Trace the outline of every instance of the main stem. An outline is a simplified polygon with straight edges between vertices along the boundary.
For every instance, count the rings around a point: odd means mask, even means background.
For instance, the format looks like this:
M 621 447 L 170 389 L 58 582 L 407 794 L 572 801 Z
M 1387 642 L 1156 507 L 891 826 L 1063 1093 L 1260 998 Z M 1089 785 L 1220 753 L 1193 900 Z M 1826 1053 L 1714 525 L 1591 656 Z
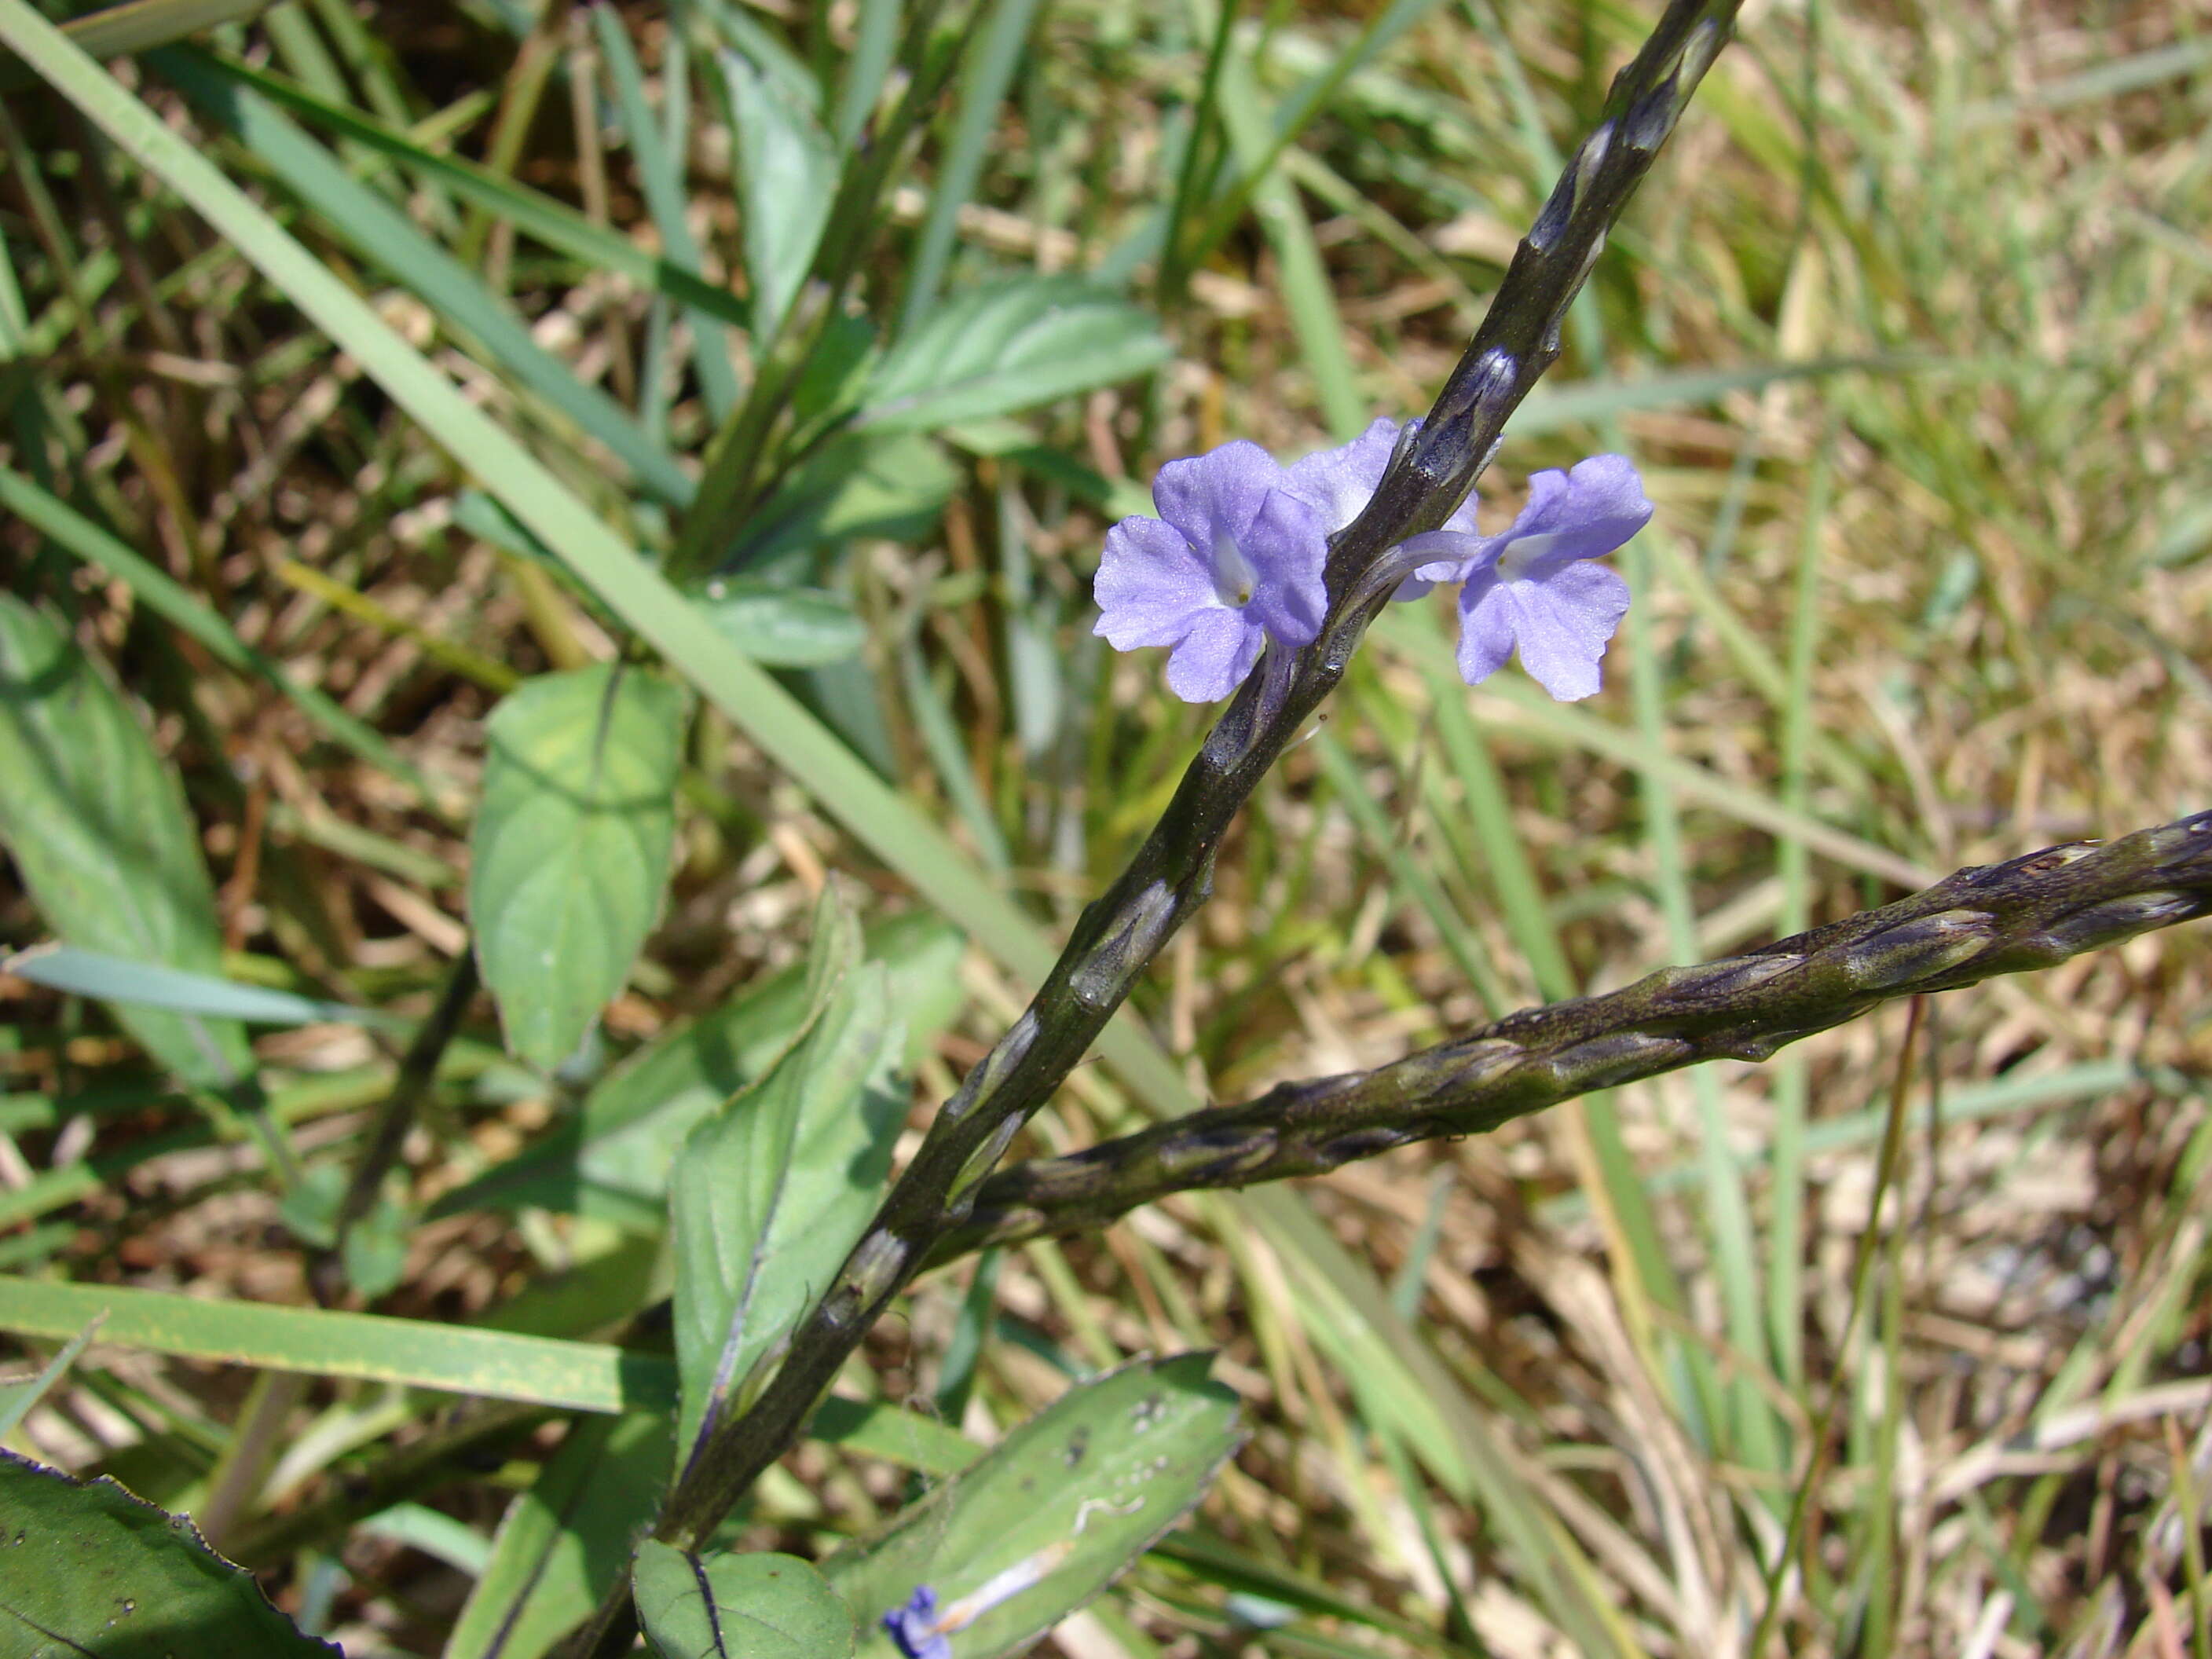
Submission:
M 1316 640 L 1293 653 L 1272 645 L 1201 746 L 1161 819 L 1127 869 L 1082 915 L 1065 951 L 1030 1006 L 938 1115 L 920 1149 L 824 1295 L 794 1333 L 783 1364 L 750 1408 L 714 1432 L 671 1494 L 654 1536 L 696 1550 L 763 1471 L 785 1452 L 866 1330 L 918 1271 L 937 1241 L 968 1218 L 978 1188 L 1013 1137 L 1082 1059 L 1146 967 L 1210 895 L 1212 860 L 1237 811 L 1342 677 L 1363 635 L 1402 575 L 1388 556 L 1408 537 L 1439 526 L 1466 496 L 1494 451 L 1507 419 L 1559 354 L 1563 324 L 1607 237 L 1725 39 L 1739 0 L 1674 0 L 1635 59 L 1614 79 L 1600 125 L 1577 151 L 1519 248 L 1487 315 L 1428 416 L 1401 446 L 1366 511 L 1334 539 L 1327 567 L 1330 610 Z M 577 1651 L 600 1659 L 627 1652 L 635 1626 L 627 1599 L 607 1606 Z

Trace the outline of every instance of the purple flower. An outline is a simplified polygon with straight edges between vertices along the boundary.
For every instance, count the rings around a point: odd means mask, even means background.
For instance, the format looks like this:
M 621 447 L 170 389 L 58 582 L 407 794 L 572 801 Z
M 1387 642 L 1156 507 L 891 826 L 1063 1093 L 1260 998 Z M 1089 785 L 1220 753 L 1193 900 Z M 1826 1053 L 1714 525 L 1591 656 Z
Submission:
M 1306 456 L 1287 469 L 1288 487 L 1308 500 L 1321 513 L 1330 536 L 1349 526 L 1364 510 L 1378 486 L 1396 446 L 1400 429 L 1397 422 L 1379 417 L 1358 438 L 1345 446 Z M 1476 499 L 1472 495 L 1446 522 L 1445 529 L 1473 534 L 1475 527 Z M 1417 574 L 1405 579 L 1392 596 L 1401 601 L 1416 599 L 1429 592 L 1433 582 Z
M 1287 486 L 1287 474 L 1255 443 L 1237 440 L 1201 456 L 1168 463 L 1157 476 L 1153 494 L 1161 518 L 1130 517 L 1110 530 L 1093 591 L 1103 612 L 1094 629 L 1119 650 L 1170 645 L 1169 688 L 1186 702 L 1212 702 L 1226 696 L 1249 672 L 1267 637 L 1292 647 L 1309 643 L 1317 634 L 1327 603 L 1322 575 L 1328 531 L 1316 507 Z
M 1589 562 L 1616 550 L 1640 530 L 1654 511 L 1631 461 L 1610 453 L 1586 459 L 1568 472 L 1545 471 L 1531 477 L 1528 502 L 1506 532 L 1486 538 L 1449 528 L 1412 538 L 1405 544 L 1411 553 L 1443 556 L 1417 568 L 1418 576 L 1433 581 L 1462 580 L 1459 667 L 1469 685 L 1487 678 L 1517 650 L 1522 666 L 1558 701 L 1575 701 L 1594 695 L 1601 685 L 1599 662 L 1630 601 L 1627 586 L 1616 573 Z
M 884 1614 L 881 1623 L 908 1659 L 951 1659 L 950 1638 L 937 1627 L 937 1598 L 934 1590 L 926 1584 L 916 1587 L 908 1602 Z

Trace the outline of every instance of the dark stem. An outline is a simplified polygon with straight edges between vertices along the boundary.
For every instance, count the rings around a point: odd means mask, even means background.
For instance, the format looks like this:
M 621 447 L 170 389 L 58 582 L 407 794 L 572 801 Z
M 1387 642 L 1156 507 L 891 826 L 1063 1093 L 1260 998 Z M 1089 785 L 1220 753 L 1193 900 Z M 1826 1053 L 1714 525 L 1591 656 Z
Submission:
M 1996 975 L 2038 969 L 2138 933 L 2212 913 L 2212 811 L 2104 844 L 2080 843 L 2045 849 L 1998 866 L 1965 869 L 1910 898 L 1733 957 L 1656 973 L 1620 992 L 1521 1012 L 1371 1072 L 1282 1085 L 1246 1104 L 1204 1111 L 1070 1155 L 1016 1164 L 983 1182 L 966 1224 L 939 1242 L 926 1265 L 1044 1234 L 1098 1230 L 1135 1206 L 1185 1190 L 1238 1187 L 1322 1172 L 1412 1141 L 1480 1133 L 1577 1096 L 1719 1057 L 1761 1060 L 1785 1044 L 1856 1018 L 1878 1002 L 1957 988 Z
M 1162 818 L 1126 870 L 1081 916 L 1061 957 L 1028 1008 L 935 1117 L 924 1141 L 830 1286 L 793 1335 L 784 1363 L 748 1411 L 720 1426 L 689 1462 L 654 1531 L 660 1541 L 696 1550 L 765 1468 L 783 1455 L 859 1340 L 945 1235 L 967 1221 L 979 1188 L 1012 1138 L 1083 1057 L 1146 966 L 1210 895 L 1212 860 L 1237 811 L 1342 677 L 1364 631 L 1396 584 L 1384 556 L 1409 536 L 1439 526 L 1467 495 L 1493 452 L 1507 419 L 1559 354 L 1563 321 L 1605 240 L 1727 35 L 1738 0 L 1674 0 L 1635 59 L 1614 79 L 1600 125 L 1577 151 L 1516 255 L 1490 312 L 1425 420 L 1406 436 L 1365 512 L 1334 539 L 1327 568 L 1330 609 L 1316 641 L 1293 653 L 1271 645 L 1200 748 Z M 627 1599 L 610 1601 L 572 1652 L 602 1659 L 629 1651 L 635 1620 Z

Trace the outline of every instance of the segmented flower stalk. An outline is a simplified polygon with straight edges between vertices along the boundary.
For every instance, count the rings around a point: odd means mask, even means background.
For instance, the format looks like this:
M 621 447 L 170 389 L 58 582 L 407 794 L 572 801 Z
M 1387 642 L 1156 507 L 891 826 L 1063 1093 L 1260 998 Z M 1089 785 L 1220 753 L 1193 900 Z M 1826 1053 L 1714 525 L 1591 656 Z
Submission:
M 1413 1141 L 1475 1133 L 1583 1094 L 1713 1059 L 1765 1060 L 1784 1045 L 1854 1019 L 1881 1001 L 1959 988 L 1996 975 L 2040 969 L 2148 931 L 2212 913 L 2212 811 L 2112 841 L 2054 847 L 1996 866 L 1965 869 L 1911 897 L 1737 956 L 1661 971 L 1616 993 L 1526 1011 L 1367 1073 L 1282 1085 L 1248 1103 L 1201 1112 L 1064 1157 L 1018 1164 L 984 1182 L 969 1220 L 940 1245 L 933 1260 L 1048 1233 L 1097 1230 L 1137 1206 L 1176 1193 L 1316 1175 Z

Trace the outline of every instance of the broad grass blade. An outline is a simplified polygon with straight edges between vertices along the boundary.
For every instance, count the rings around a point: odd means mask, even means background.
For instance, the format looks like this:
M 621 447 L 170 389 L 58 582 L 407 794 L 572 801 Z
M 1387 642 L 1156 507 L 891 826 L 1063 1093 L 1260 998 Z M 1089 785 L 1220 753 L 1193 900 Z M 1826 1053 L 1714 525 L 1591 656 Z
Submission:
M 407 1020 L 376 1011 L 67 946 L 42 946 L 0 959 L 0 971 L 52 988 L 144 1009 L 164 1009 L 180 1014 L 255 1024 L 293 1026 L 324 1023 L 405 1028 Z

